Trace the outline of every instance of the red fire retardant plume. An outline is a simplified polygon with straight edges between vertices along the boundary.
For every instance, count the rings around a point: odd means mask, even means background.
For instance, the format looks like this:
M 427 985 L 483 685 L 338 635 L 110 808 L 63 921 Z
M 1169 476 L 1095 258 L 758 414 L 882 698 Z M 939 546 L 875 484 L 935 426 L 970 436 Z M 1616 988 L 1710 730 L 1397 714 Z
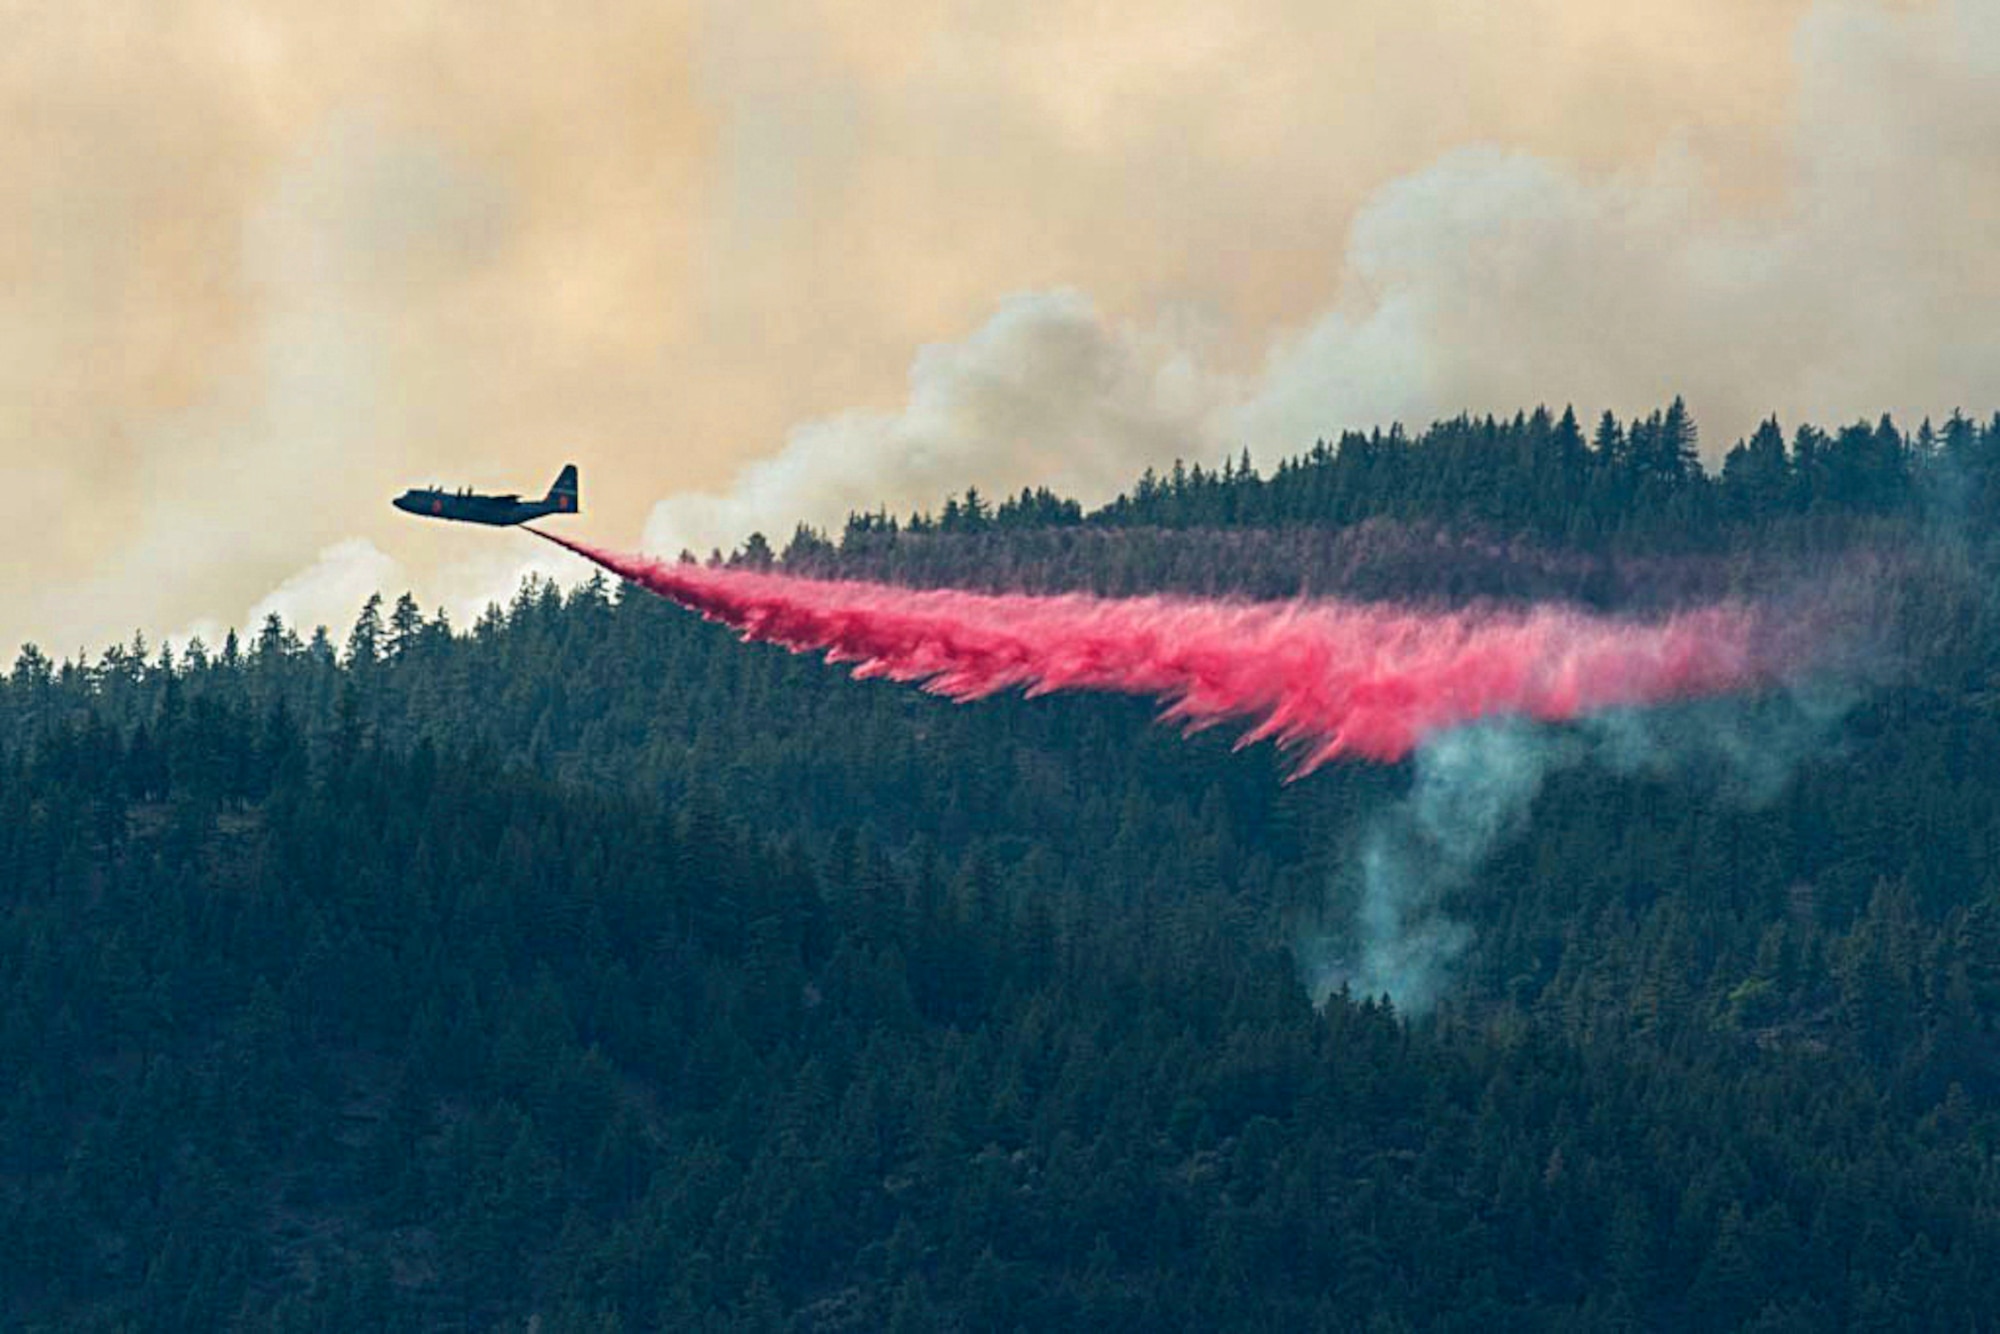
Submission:
M 1232 603 L 1188 598 L 1002 595 L 899 587 L 654 561 L 540 533 L 619 576 L 758 640 L 852 664 L 858 678 L 886 677 L 964 702 L 1019 686 L 1029 697 L 1066 689 L 1149 695 L 1167 702 L 1165 716 L 1196 730 L 1232 720 L 1250 723 L 1238 746 L 1269 739 L 1297 751 L 1296 778 L 1341 755 L 1393 762 L 1433 733 L 1493 714 L 1561 721 L 1600 710 L 1729 692 L 1768 682 L 1776 674 L 1760 662 L 1758 616 L 1742 604 L 1716 604 L 1648 622 L 1598 616 L 1569 607 L 1437 612 L 1351 602 Z

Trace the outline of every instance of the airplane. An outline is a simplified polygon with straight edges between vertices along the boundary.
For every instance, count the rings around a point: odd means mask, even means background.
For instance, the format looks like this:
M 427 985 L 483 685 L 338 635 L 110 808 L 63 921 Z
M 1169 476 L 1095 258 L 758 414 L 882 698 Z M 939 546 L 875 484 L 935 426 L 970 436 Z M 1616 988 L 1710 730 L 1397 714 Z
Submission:
M 502 526 L 514 525 L 552 514 L 573 514 L 579 511 L 577 466 L 570 464 L 563 468 L 544 499 L 524 502 L 517 494 L 483 494 L 465 490 L 450 492 L 433 488 L 412 488 L 392 501 L 395 508 L 424 517 Z

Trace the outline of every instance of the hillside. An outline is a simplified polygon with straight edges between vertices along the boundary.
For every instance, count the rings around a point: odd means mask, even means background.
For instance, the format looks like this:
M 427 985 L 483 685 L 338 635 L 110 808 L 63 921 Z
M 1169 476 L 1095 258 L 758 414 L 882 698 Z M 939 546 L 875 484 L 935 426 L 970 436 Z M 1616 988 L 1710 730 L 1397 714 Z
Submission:
M 30 1329 L 1109 1329 L 1974 1328 L 2000 1305 L 2000 809 L 2000 423 L 1760 432 L 1708 475 L 1680 405 L 1631 424 L 1537 414 L 1338 440 L 1278 466 L 1152 475 L 1096 513 L 1056 496 L 958 497 L 931 516 L 856 516 L 841 535 L 749 542 L 735 560 L 928 585 L 1579 603 L 1633 610 L 1709 593 L 1808 586 L 1851 566 L 1880 586 L 1879 662 L 1822 708 L 1781 700 L 1671 709 L 1648 725 L 1664 762 L 1612 762 L 1608 747 L 1547 768 L 1525 811 L 1448 893 L 1472 941 L 1426 1014 L 1338 989 L 1317 1006 L 1311 957 L 1352 929 L 1355 850 L 1421 779 L 1416 765 L 1336 765 L 1288 786 L 1285 756 L 1154 725 L 1147 701 L 1063 696 L 958 705 L 736 639 L 649 596 L 592 582 L 571 593 L 536 584 L 462 632 L 402 599 L 331 638 L 268 622 L 245 644 L 115 648 L 86 664 L 21 652 L 0 695 L 0 1325 Z

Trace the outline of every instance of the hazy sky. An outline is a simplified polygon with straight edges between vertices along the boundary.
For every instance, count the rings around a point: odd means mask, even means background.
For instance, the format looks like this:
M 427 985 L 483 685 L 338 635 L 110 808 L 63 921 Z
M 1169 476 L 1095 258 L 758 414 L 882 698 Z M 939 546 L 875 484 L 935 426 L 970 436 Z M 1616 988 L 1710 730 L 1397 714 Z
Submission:
M 1580 0 L 1070 3 L 374 3 L 0 0 L 0 444 L 13 483 L 0 490 L 0 645 L 31 637 L 59 656 L 125 636 L 248 623 L 269 609 L 343 629 L 371 586 L 465 608 L 507 587 L 537 552 L 528 536 L 422 523 L 388 509 L 390 494 L 427 481 L 533 491 L 576 460 L 591 537 L 670 550 L 839 518 L 851 506 L 931 504 L 971 481 L 991 490 L 1044 481 L 1098 498 L 1146 465 L 1248 446 L 1267 459 L 1345 427 L 1562 401 L 1629 412 L 1686 392 L 1714 450 L 1765 412 L 1820 418 L 2000 408 L 2000 6 L 1989 0 L 1641 0 L 1612 6 Z

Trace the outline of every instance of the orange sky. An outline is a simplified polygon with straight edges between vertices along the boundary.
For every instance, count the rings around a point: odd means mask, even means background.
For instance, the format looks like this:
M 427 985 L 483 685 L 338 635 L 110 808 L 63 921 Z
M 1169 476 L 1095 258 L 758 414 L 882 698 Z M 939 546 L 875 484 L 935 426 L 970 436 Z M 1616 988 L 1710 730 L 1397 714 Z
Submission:
M 1813 255 L 1922 270 L 1902 318 L 1924 325 L 1930 284 L 1992 291 L 1991 249 L 1953 222 L 1820 225 L 1812 210 L 1845 208 L 1841 185 L 1910 182 L 1909 144 L 1936 144 L 1952 218 L 2000 199 L 1983 123 L 2000 31 L 1966 0 L 1932 9 L 1791 0 L 1525 0 L 1482 8 L 1446 0 L 1116 4 L 1026 3 L 433 4 L 94 0 L 74 5 L 6 4 L 0 53 L 0 445 L 15 483 L 1 491 L 0 642 L 34 638 L 59 655 L 115 637 L 244 623 L 265 608 L 343 623 L 371 581 L 463 605 L 504 588 L 534 553 L 520 536 L 421 525 L 387 508 L 389 494 L 427 480 L 538 490 L 565 459 L 582 464 L 587 531 L 609 542 L 670 541 L 835 517 L 850 497 L 912 504 L 967 481 L 1106 487 L 1146 460 L 1249 442 L 1267 457 L 1373 415 L 1448 413 L 1498 397 L 1640 398 L 1679 381 L 1725 423 L 1854 380 L 1819 332 L 1853 315 L 1814 299 Z M 1691 283 L 1761 293 L 1755 312 L 1700 305 L 1664 320 L 1644 374 L 1611 364 L 1569 377 L 1563 341 L 1596 304 Z M 1941 85 L 1949 120 L 1877 116 L 1878 153 L 1825 97 L 1832 71 L 1900 107 L 1895 89 Z M 1704 352 L 1712 310 L 1806 349 L 1756 382 L 1757 359 Z M 1463 301 L 1439 278 L 1467 254 L 1485 255 Z M 1537 360 L 1490 338 L 1519 311 Z M 1981 388 L 1970 348 L 1936 393 Z

